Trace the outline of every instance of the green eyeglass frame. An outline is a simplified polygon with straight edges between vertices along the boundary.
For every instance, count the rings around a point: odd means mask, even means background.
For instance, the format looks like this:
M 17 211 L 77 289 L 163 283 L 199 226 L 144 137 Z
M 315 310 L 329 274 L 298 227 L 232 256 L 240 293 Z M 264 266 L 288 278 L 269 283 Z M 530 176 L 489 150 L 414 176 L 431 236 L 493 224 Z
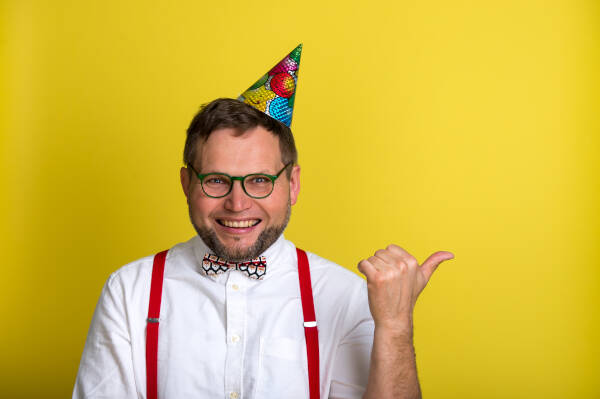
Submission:
M 275 182 L 280 175 L 291 165 L 293 164 L 293 160 L 284 166 L 276 175 L 271 175 L 264 173 L 255 173 L 242 176 L 231 176 L 225 173 L 218 172 L 214 172 L 203 174 L 198 173 L 191 164 L 187 164 L 187 166 L 196 176 L 199 180 L 204 194 L 211 198 L 221 198 L 227 196 L 232 190 L 235 180 L 239 180 L 245 194 L 254 199 L 261 199 L 270 196 L 273 191 Z M 204 180 L 206 177 L 212 175 L 226 176 L 230 181 L 229 188 L 225 194 L 216 196 L 208 194 L 204 186 Z M 254 176 L 267 177 L 271 182 L 271 189 L 268 194 L 260 196 L 256 196 L 249 194 L 245 186 L 246 179 Z

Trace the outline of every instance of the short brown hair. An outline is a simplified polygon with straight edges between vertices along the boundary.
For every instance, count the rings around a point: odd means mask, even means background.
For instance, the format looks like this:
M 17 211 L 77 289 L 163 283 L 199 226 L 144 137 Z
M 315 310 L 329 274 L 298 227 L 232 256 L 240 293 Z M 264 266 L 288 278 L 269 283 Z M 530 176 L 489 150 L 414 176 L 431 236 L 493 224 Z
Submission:
M 279 143 L 282 161 L 285 165 L 290 162 L 297 163 L 297 152 L 294 139 L 290 128 L 282 123 L 249 105 L 237 100 L 225 98 L 220 98 L 202 106 L 200 110 L 193 118 L 187 130 L 187 136 L 185 144 L 183 161 L 186 165 L 191 164 L 195 161 L 197 144 L 199 140 L 206 141 L 213 131 L 224 128 L 233 128 L 241 134 L 258 126 L 263 127 L 279 138 Z M 292 168 L 288 168 L 287 172 L 289 177 Z

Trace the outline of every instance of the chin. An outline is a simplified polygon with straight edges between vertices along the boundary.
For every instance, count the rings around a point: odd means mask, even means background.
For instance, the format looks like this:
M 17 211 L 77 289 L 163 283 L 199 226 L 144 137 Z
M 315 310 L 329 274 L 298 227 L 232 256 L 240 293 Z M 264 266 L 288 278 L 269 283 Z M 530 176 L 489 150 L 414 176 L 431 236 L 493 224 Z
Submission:
M 231 252 L 241 252 L 248 251 L 251 247 L 255 246 L 257 241 L 256 237 L 251 238 L 230 237 L 226 237 L 222 240 L 219 236 L 218 239 L 223 247 L 227 248 Z
M 240 237 L 238 242 L 229 236 L 225 242 L 219 238 L 214 229 L 196 226 L 194 223 L 195 229 L 203 241 L 210 249 L 214 254 L 229 261 L 236 262 L 246 261 L 257 258 L 277 240 L 285 228 L 285 225 L 269 227 L 260 232 L 255 239 L 244 239 Z
M 257 258 L 273 244 L 281 235 L 288 224 L 291 213 L 291 205 L 288 203 L 287 211 L 284 219 L 281 224 L 267 227 L 262 227 L 261 231 L 255 230 L 251 236 L 237 237 L 234 235 L 228 235 L 222 239 L 216 232 L 215 228 L 206 226 L 201 226 L 195 223 L 192 217 L 190 208 L 190 220 L 196 231 L 203 241 L 213 253 L 213 254 L 232 262 L 238 262 L 245 261 Z M 260 224 L 264 223 L 263 219 Z

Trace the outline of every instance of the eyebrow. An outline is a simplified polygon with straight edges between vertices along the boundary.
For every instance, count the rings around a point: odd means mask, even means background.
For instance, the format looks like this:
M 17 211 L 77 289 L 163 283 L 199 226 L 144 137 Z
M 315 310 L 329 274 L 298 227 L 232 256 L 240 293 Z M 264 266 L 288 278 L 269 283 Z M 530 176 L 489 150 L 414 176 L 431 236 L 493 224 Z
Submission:
M 244 175 L 235 176 L 230 174 L 226 172 L 215 171 L 207 172 L 198 172 L 198 174 L 226 174 L 233 177 L 238 177 L 245 176 L 253 174 L 264 174 L 273 175 L 274 172 L 267 171 L 263 169 L 259 171 L 248 173 Z

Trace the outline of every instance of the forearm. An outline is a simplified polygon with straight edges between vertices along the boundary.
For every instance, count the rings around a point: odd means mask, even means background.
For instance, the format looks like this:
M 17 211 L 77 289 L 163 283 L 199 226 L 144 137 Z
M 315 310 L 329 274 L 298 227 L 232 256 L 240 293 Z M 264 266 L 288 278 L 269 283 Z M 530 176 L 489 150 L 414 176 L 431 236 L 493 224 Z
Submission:
M 415 258 L 403 249 L 394 245 L 390 245 L 384 250 L 377 250 L 373 256 L 359 262 L 358 267 L 367 279 L 370 310 L 375 324 L 375 332 L 371 357 L 371 364 L 365 398 L 372 399 L 419 399 L 421 395 L 417 374 L 414 348 L 412 338 L 412 314 L 417 298 L 440 263 L 455 257 L 451 252 L 439 251 L 433 254 L 420 266 Z
M 400 399 L 414 399 L 421 398 L 421 393 L 417 375 L 415 353 L 412 338 L 412 328 L 393 330 L 389 328 L 375 326 L 375 330 L 368 383 L 364 399 L 385 399 L 389 398 Z

